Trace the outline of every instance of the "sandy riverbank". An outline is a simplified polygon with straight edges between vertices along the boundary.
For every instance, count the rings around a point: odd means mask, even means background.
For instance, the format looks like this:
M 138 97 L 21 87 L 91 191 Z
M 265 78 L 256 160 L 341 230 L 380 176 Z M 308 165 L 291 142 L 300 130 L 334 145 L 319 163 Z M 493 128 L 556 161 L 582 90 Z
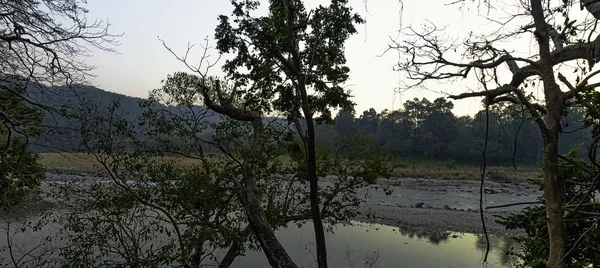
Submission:
M 388 197 L 381 191 L 373 191 L 367 201 L 362 207 L 360 216 L 357 220 L 374 223 L 379 223 L 393 226 L 416 229 L 427 231 L 450 231 L 476 233 L 482 233 L 483 229 L 479 212 L 479 181 L 424 179 L 416 179 L 406 178 L 394 180 L 383 180 L 378 183 L 389 186 L 394 192 Z M 536 186 L 526 183 L 509 183 L 487 182 L 483 185 L 485 189 L 484 200 L 484 207 L 521 202 L 533 202 L 542 193 Z M 484 214 L 488 231 L 493 234 L 502 235 L 510 235 L 518 233 L 518 231 L 506 231 L 504 227 L 495 222 L 498 216 L 506 216 L 519 211 L 525 206 L 512 206 L 510 207 L 484 210 Z
M 479 212 L 479 192 L 480 182 L 473 180 L 455 180 L 401 178 L 397 179 L 380 179 L 375 186 L 369 187 L 366 203 L 361 206 L 361 213 L 355 220 L 372 223 L 377 223 L 423 231 L 449 231 L 475 233 L 482 233 L 482 225 Z M 522 182 L 503 182 L 485 181 L 484 207 L 521 202 L 532 202 L 543 193 L 534 185 Z M 520 211 L 524 206 L 513 206 L 504 208 L 484 210 L 487 228 L 491 234 L 504 235 L 510 235 L 518 233 L 518 231 L 507 231 L 500 225 L 495 222 L 496 216 L 506 216 L 512 213 Z M 50 181 L 57 180 L 71 179 L 80 176 L 74 175 L 59 175 L 50 173 L 46 175 Z M 329 183 L 327 178 L 323 178 L 320 183 L 325 186 Z M 391 195 L 385 195 L 383 188 L 392 190 Z M 90 179 L 103 180 L 99 177 L 85 177 Z

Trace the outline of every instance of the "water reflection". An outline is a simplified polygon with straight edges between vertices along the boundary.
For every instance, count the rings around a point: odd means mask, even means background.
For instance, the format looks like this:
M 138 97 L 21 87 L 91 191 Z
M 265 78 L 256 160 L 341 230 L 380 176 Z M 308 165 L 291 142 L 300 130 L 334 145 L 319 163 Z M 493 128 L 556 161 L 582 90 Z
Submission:
M 490 254 L 496 254 L 497 257 L 502 265 L 509 266 L 518 262 L 518 258 L 514 253 L 518 253 L 520 249 L 520 245 L 514 240 L 508 237 L 489 236 L 490 244 Z M 483 252 L 486 248 L 486 241 L 484 235 L 479 235 L 481 236 L 477 236 L 476 243 L 476 248 Z
M 505 254 L 514 248 L 518 248 L 518 244 L 509 238 L 490 236 L 491 252 L 486 265 L 482 263 L 485 246 L 485 239 L 481 236 L 473 234 L 448 232 L 429 232 L 418 230 L 409 230 L 383 225 L 354 222 L 350 225 L 342 225 L 334 227 L 334 233 L 327 234 L 329 261 L 331 267 L 348 267 L 349 263 L 356 267 L 365 267 L 366 260 L 378 265 L 370 267 L 452 267 L 469 268 L 492 267 L 512 267 L 518 261 L 514 255 Z M 301 267 L 316 267 L 315 261 L 316 257 L 312 250 L 314 242 L 312 227 L 309 223 L 300 228 L 294 226 L 278 231 L 277 235 L 288 252 Z M 244 256 L 239 258 L 233 267 L 268 267 L 268 263 L 261 252 L 249 252 Z
M 409 238 L 427 239 L 429 242 L 435 245 L 439 245 L 439 244 L 448 240 L 452 234 L 452 232 L 436 232 L 438 231 L 432 232 L 428 232 L 423 230 L 405 229 L 399 229 L 399 233 L 408 237 Z

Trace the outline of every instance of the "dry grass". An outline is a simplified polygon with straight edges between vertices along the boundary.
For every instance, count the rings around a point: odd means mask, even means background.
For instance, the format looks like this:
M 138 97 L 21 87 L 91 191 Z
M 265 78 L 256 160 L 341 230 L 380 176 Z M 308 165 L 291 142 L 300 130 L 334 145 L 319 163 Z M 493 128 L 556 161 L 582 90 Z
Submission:
M 457 164 L 453 162 L 433 161 L 417 161 L 413 159 L 401 159 L 395 161 L 392 175 L 396 177 L 428 178 L 449 179 L 475 180 L 480 179 L 481 173 L 480 167 L 476 166 Z M 541 171 L 538 167 L 532 166 L 527 166 L 519 167 L 515 170 L 513 166 L 488 166 L 486 169 L 486 174 L 493 173 L 500 175 L 495 178 L 502 177 L 508 181 L 525 181 L 537 178 Z
M 475 180 L 480 178 L 480 168 L 477 166 L 472 166 L 456 164 L 452 162 L 434 161 L 417 161 L 413 159 L 400 159 L 392 161 L 394 168 L 391 175 L 395 177 L 430 178 Z M 41 156 L 41 163 L 47 170 L 52 171 L 75 173 L 93 173 L 102 172 L 103 168 L 101 166 L 92 155 L 75 153 L 43 153 Z M 516 171 L 513 167 L 501 166 L 492 166 L 487 168 L 488 172 L 493 172 L 501 174 L 508 180 L 515 181 L 524 181 L 536 178 L 540 173 L 539 168 L 533 167 L 519 167 Z M 188 166 L 200 164 L 200 160 L 183 157 L 170 156 L 164 158 L 167 160 L 173 160 L 182 166 Z M 289 161 L 289 157 L 283 156 L 278 159 L 284 164 Z
M 56 171 L 66 173 L 96 173 L 101 172 L 105 169 L 97 160 L 94 155 L 82 153 L 42 153 L 40 161 L 45 168 L 50 171 Z M 164 161 L 175 161 L 182 166 L 188 166 L 200 164 L 200 160 L 191 158 L 171 156 L 164 157 Z
M 101 171 L 102 169 L 101 165 L 98 162 L 93 155 L 77 153 L 41 153 L 40 156 L 41 156 L 40 161 L 43 166 L 49 171 L 72 172 L 78 172 L 95 173 Z

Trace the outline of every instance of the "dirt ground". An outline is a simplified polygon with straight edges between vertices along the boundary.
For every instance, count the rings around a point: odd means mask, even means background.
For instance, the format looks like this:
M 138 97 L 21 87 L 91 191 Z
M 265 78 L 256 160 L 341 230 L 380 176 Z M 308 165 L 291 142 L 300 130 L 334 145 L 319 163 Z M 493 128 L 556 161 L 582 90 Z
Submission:
M 372 191 L 366 203 L 361 209 L 361 214 L 357 220 L 425 231 L 448 231 L 478 233 L 483 233 L 482 224 L 479 211 L 479 191 L 480 183 L 476 181 L 403 178 L 395 180 L 379 180 L 378 185 L 388 187 L 394 191 L 388 196 L 381 190 Z M 496 222 L 497 216 L 506 216 L 519 211 L 525 206 L 523 205 L 491 209 L 485 209 L 486 207 L 523 202 L 535 202 L 542 192 L 535 186 L 527 183 L 513 183 L 485 182 L 484 187 L 484 216 L 488 233 L 499 235 L 509 235 L 518 234 L 520 231 L 508 231 Z

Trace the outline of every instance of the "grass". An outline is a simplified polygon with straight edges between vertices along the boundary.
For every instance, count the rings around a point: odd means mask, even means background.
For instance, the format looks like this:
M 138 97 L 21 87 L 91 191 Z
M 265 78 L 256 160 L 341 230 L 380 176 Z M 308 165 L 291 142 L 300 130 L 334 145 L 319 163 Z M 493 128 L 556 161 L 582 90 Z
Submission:
M 40 162 L 45 169 L 49 171 L 68 173 L 76 173 L 81 172 L 90 173 L 94 173 L 102 171 L 102 167 L 94 157 L 93 155 L 84 154 L 80 153 L 40 153 Z
M 103 173 L 104 168 L 97 160 L 94 155 L 83 153 L 40 153 L 40 162 L 45 169 L 52 172 L 71 173 Z M 180 166 L 188 166 L 200 164 L 200 160 L 185 157 L 173 156 L 165 156 L 164 159 L 169 160 L 175 160 Z
M 479 166 L 474 166 L 457 164 L 452 161 L 420 160 L 410 159 L 394 159 L 391 164 L 393 165 L 392 177 L 399 177 L 449 179 L 472 180 L 478 180 L 480 177 L 480 170 Z M 104 170 L 92 155 L 76 153 L 42 153 L 40 161 L 45 168 L 50 171 L 66 173 L 98 173 Z M 540 173 L 539 168 L 532 166 L 518 167 L 516 171 L 512 166 L 487 166 L 487 173 L 491 172 L 497 174 L 501 174 L 495 178 L 500 180 L 511 181 L 524 181 L 537 178 Z M 166 158 L 170 160 L 176 160 L 180 165 L 185 166 L 198 164 L 200 160 L 182 157 L 171 156 Z M 279 158 L 285 163 L 286 158 L 285 156 Z
M 397 159 L 392 162 L 393 169 L 392 176 L 397 177 L 426 178 L 447 179 L 472 180 L 476 180 L 480 179 L 481 171 L 479 166 L 459 164 L 452 161 L 426 160 L 404 159 Z M 524 166 L 515 168 L 511 166 L 487 166 L 486 171 L 486 175 L 491 173 L 496 174 L 492 180 L 507 181 L 525 181 L 537 178 L 541 171 L 538 167 L 532 166 Z

